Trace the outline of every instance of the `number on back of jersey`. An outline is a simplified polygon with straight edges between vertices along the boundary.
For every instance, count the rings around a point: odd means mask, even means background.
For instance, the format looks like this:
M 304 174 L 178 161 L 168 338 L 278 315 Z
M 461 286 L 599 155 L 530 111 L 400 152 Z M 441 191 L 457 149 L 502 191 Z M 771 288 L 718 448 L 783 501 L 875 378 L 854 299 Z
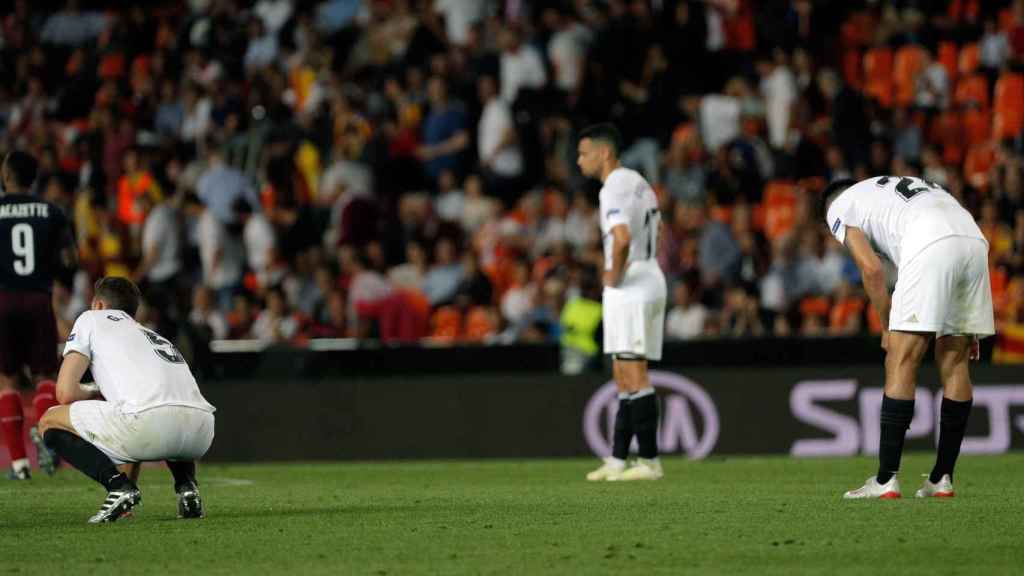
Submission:
M 159 357 L 168 362 L 177 364 L 184 363 L 184 359 L 180 353 L 171 342 L 161 337 L 156 333 L 143 327 L 142 331 L 150 342 L 154 347 L 154 351 Z
M 922 192 L 937 191 L 946 192 L 943 187 L 933 182 L 916 177 L 907 177 L 885 176 L 876 181 L 876 185 L 884 188 L 895 181 L 894 192 L 906 201 L 909 201 Z

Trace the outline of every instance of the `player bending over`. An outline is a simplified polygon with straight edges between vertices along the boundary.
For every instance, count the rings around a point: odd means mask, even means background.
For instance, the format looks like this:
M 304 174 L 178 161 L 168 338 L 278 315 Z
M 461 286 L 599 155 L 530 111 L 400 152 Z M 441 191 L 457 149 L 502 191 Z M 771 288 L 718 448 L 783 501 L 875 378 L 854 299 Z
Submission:
M 935 465 L 916 497 L 954 496 L 952 478 L 972 404 L 972 389 L 968 361 L 977 358 L 977 338 L 994 334 L 994 323 L 988 267 L 988 244 L 969 212 L 940 186 L 916 177 L 881 176 L 857 182 L 846 179 L 829 184 L 822 196 L 827 224 L 835 238 L 847 246 L 862 274 L 864 287 L 881 320 L 886 375 L 880 421 L 879 471 L 860 488 L 845 493 L 844 498 L 897 498 L 902 496 L 897 478 L 905 436 L 913 417 L 917 370 L 932 338 L 936 338 L 935 357 L 944 391 L 941 407 L 940 432 Z M 890 298 L 884 271 L 878 253 L 897 265 L 898 275 L 894 291 Z
M 141 494 L 133 479 L 118 470 L 118 465 L 165 459 L 174 479 L 180 517 L 203 517 L 203 509 L 195 478 L 195 461 L 208 451 L 214 436 L 214 407 L 204 399 L 187 364 L 171 343 L 138 323 L 133 318 L 139 303 L 139 290 L 130 280 L 108 276 L 97 282 L 91 308 L 79 316 L 68 338 L 57 382 L 57 399 L 62 404 L 47 411 L 40 423 L 46 444 L 75 467 L 104 486 L 109 492 L 99 511 L 90 519 L 90 523 L 114 522 L 141 502 Z M 96 392 L 80 384 L 86 369 L 91 369 L 98 391 L 106 400 L 92 400 Z
M 63 277 L 68 280 L 77 262 L 74 240 L 66 217 L 58 207 L 31 193 L 37 176 L 38 164 L 32 155 L 16 150 L 5 155 L 0 170 L 3 193 L 0 197 L 0 428 L 12 462 L 10 479 L 25 480 L 30 479 L 30 466 L 24 443 L 24 418 L 21 397 L 15 388 L 19 373 L 27 366 L 36 386 L 33 404 L 37 419 L 49 408 L 56 404 L 53 377 L 58 367 L 56 319 L 53 312 L 51 292 L 55 278 Z M 52 475 L 56 467 L 55 458 L 44 445 L 37 428 L 33 426 L 29 434 L 36 446 L 39 465 L 44 472 Z
M 578 147 L 578 164 L 584 176 L 601 179 L 603 186 L 600 193 L 600 223 L 604 246 L 603 305 L 604 353 L 613 355 L 613 373 L 619 393 L 619 406 L 614 425 L 612 456 L 607 458 L 602 466 L 587 475 L 587 480 L 653 480 L 663 477 L 657 446 L 658 416 L 657 397 L 648 377 L 647 362 L 661 359 L 666 293 L 666 281 L 656 259 L 660 218 L 656 196 L 650 185 L 636 171 L 620 166 L 618 158 L 620 135 L 612 124 L 597 124 L 582 131 Z M 635 465 L 627 468 L 626 461 L 634 434 L 638 442 L 638 459 Z

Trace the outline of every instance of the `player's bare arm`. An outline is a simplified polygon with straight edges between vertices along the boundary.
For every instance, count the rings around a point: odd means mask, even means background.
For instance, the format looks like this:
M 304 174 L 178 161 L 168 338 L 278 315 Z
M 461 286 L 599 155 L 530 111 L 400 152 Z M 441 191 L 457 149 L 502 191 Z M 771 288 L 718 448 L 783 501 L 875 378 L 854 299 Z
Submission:
M 859 228 L 847 227 L 845 242 L 862 276 L 863 284 L 869 298 L 879 315 L 882 327 L 883 349 L 887 343 L 891 299 L 887 287 L 886 276 L 882 263 L 864 234 Z
M 62 362 L 57 381 L 56 396 L 59 403 L 65 405 L 81 400 L 87 400 L 94 397 L 95 392 L 82 386 L 81 380 L 90 364 L 90 359 L 83 354 L 76 352 L 69 352 Z
M 612 257 L 612 265 L 610 270 L 605 270 L 603 280 L 604 285 L 610 287 L 617 287 L 621 282 L 628 256 L 631 239 L 631 235 L 628 226 L 623 223 L 612 228 L 611 233 L 613 238 Z

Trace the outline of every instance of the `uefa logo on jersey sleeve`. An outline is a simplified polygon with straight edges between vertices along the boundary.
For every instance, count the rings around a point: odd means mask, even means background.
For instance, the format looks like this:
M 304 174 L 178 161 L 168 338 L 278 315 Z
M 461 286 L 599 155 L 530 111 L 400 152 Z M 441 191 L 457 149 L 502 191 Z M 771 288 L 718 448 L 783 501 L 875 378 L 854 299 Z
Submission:
M 831 229 L 832 234 L 836 234 L 838 231 L 841 225 L 841 219 L 837 218 L 834 223 Z

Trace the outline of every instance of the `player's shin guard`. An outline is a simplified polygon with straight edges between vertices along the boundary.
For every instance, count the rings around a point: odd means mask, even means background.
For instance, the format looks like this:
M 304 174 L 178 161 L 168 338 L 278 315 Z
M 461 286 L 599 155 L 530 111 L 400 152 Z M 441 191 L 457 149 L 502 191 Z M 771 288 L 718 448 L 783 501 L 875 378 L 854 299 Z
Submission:
M 653 459 L 658 457 L 657 437 L 658 427 L 658 410 L 657 397 L 653 388 L 648 387 L 633 394 L 630 399 L 630 410 L 632 422 L 638 442 L 638 456 L 643 459 Z
M 17 391 L 7 390 L 0 393 L 0 427 L 9 452 L 12 463 L 27 458 L 25 447 L 24 430 L 24 420 L 21 396 Z
M 622 460 L 626 460 L 628 456 L 631 442 L 634 435 L 634 427 L 632 421 L 630 407 L 630 395 L 626 392 L 620 392 L 618 398 L 619 398 L 618 411 L 615 418 L 613 434 L 613 448 L 612 453 L 613 457 Z
M 36 422 L 38 422 L 49 408 L 57 405 L 56 396 L 55 382 L 51 380 L 43 380 L 38 383 L 36 387 L 36 392 L 33 400 Z
M 179 492 L 194 485 L 198 485 L 195 479 L 196 466 L 194 461 L 172 461 L 168 460 L 166 463 L 174 479 L 175 491 Z
M 99 449 L 76 435 L 64 430 L 50 429 L 45 432 L 44 439 L 46 444 L 60 455 L 62 459 L 70 463 L 77 469 L 104 486 L 109 491 L 120 489 L 132 486 L 130 479 L 118 471 L 114 463 Z
M 936 463 L 928 479 L 933 483 L 939 482 L 943 475 L 949 474 L 952 479 L 954 467 L 960 451 L 973 401 L 974 400 L 958 401 L 943 397 L 941 407 L 940 433 L 939 438 Z
M 915 400 L 899 400 L 884 395 L 881 409 L 880 426 L 879 467 L 877 475 L 877 483 L 886 484 L 899 470 L 905 435 L 913 418 Z

